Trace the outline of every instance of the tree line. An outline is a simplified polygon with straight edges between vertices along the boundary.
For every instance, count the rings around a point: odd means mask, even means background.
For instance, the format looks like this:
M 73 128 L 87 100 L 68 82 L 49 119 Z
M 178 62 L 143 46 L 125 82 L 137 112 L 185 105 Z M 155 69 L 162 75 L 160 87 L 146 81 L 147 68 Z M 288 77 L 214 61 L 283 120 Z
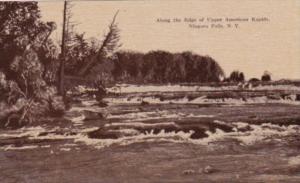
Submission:
M 113 64 L 111 74 L 115 81 L 130 82 L 153 83 L 169 83 L 192 82 L 219 82 L 224 77 L 224 73 L 221 67 L 214 59 L 209 56 L 202 56 L 188 51 L 180 53 L 171 53 L 166 51 L 159 50 L 155 51 L 151 51 L 147 53 L 143 53 L 130 51 L 120 51 L 114 54 L 110 60 Z

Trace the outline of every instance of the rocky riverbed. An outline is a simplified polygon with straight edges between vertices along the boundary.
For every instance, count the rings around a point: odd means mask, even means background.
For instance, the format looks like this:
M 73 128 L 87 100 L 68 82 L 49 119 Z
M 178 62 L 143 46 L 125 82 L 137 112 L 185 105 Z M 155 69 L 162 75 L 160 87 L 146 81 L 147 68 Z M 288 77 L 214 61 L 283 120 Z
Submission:
M 13 130 L 1 129 L 0 134 L 0 178 L 1 182 L 120 182 L 292 182 L 300 182 L 299 134 L 300 126 L 300 105 L 297 99 L 298 93 L 297 86 L 290 89 L 277 88 L 242 91 L 236 88 L 225 89 L 197 88 L 193 87 L 176 89 L 176 87 L 160 92 L 152 88 L 148 92 L 145 88 L 140 90 L 122 87 L 119 93 L 117 88 L 104 100 L 109 104 L 106 108 L 100 105 L 91 97 L 80 97 L 63 118 L 53 119 L 46 123 L 40 123 Z

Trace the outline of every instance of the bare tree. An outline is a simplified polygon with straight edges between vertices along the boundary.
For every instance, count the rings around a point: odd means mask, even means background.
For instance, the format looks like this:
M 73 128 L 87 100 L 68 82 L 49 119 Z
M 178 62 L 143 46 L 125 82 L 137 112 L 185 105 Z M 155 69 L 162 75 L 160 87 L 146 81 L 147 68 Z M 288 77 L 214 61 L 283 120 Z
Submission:
M 72 15 L 71 9 L 73 6 L 70 2 L 65 0 L 64 2 L 63 17 L 63 24 L 62 39 L 61 50 L 61 54 L 60 61 L 61 59 L 59 70 L 59 77 L 58 90 L 60 95 L 64 95 L 65 90 L 64 83 L 64 79 L 65 75 L 64 71 L 65 69 L 66 51 L 68 44 L 70 44 L 70 42 L 72 42 L 72 34 L 75 24 L 75 23 L 71 21 Z
M 63 25 L 62 38 L 61 51 L 61 55 L 60 59 L 61 59 L 59 70 L 59 77 L 58 90 L 60 95 L 64 95 L 64 71 L 65 53 L 65 46 L 66 32 L 66 28 L 67 10 L 67 1 L 64 1 L 63 19 Z

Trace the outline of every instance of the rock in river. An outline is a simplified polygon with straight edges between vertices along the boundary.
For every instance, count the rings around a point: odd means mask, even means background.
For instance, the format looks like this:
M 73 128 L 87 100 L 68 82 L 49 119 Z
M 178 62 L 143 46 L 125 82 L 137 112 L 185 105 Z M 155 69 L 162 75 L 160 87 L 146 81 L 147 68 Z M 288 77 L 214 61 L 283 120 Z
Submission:
M 97 112 L 86 110 L 83 111 L 85 118 L 84 120 L 88 121 L 86 120 L 93 120 L 102 119 L 105 117 L 101 114 L 103 113 Z
M 199 172 L 200 173 L 210 174 L 216 172 L 216 169 L 209 165 L 205 167 L 200 169 Z

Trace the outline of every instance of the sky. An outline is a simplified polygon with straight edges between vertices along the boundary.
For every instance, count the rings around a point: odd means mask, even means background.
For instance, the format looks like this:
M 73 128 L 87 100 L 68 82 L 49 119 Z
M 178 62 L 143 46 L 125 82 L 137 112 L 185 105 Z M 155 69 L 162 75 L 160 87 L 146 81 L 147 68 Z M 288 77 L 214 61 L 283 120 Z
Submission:
M 225 0 L 221 1 L 217 0 L 166 0 L 162 1 L 156 0 L 137 1 L 129 0 L 127 1 L 72 1 L 73 6 L 72 11 L 73 17 L 73 21 L 77 23 L 76 31 L 86 33 L 86 37 L 93 37 L 102 38 L 114 14 L 119 10 L 117 18 L 118 27 L 121 29 L 121 40 L 122 45 L 121 49 L 145 52 L 153 50 L 164 50 L 172 52 L 180 52 L 188 50 L 201 55 L 208 55 L 215 59 L 221 66 L 228 76 L 232 70 L 239 70 L 245 73 L 246 78 L 256 77 L 260 78 L 264 71 L 269 71 L 272 75 L 273 79 L 289 78 L 290 79 L 300 79 L 300 0 Z M 194 18 L 198 19 L 205 18 L 227 18 L 267 18 L 269 21 L 261 22 L 245 22 L 240 23 L 238 28 L 226 28 L 220 29 L 216 28 L 202 29 L 190 28 L 188 23 L 167 23 L 157 22 L 158 18 L 165 19 L 182 18 Z M 59 1 L 44 1 L 39 3 L 43 20 L 56 22 L 58 27 L 56 31 L 52 34 L 52 38 L 57 39 L 61 37 L 62 14 L 63 2 Z M 202 23 L 198 21 L 197 25 Z

